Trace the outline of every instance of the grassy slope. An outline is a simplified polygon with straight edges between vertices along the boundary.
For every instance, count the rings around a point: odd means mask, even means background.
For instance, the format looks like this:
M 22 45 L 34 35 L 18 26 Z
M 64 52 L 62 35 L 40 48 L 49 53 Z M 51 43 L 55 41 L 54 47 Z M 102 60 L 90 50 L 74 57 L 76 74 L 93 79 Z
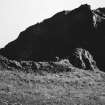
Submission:
M 62 69 L 68 68 L 68 71 L 65 72 L 65 71 L 58 73 L 53 73 L 44 71 L 40 74 L 35 74 L 34 72 L 26 73 L 21 71 L 17 71 L 5 69 L 1 69 L 0 72 L 0 105 L 104 105 L 105 103 L 105 73 L 102 72 L 97 69 L 97 70 L 92 71 L 79 69 L 74 67 L 70 65 L 68 66 L 63 65 L 65 64 L 61 64 L 62 66 L 62 68 L 59 67 L 59 66 L 52 69 Z M 45 68 L 43 69 L 48 69 L 47 66 L 44 66 L 45 64 L 42 66 Z

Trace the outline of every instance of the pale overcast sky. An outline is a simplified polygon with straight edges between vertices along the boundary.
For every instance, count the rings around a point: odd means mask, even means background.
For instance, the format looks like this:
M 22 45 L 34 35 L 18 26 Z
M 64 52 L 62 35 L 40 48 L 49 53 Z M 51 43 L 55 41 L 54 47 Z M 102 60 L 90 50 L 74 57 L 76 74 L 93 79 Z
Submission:
M 87 3 L 91 5 L 93 9 L 94 8 L 101 7 L 105 7 L 105 0 L 0 0 L 0 48 L 3 47 L 9 42 L 15 39 L 19 34 L 22 31 L 29 26 L 36 23 L 41 21 L 46 18 L 50 17 L 56 13 L 63 10 L 70 10 L 75 8 L 81 5 L 82 4 Z

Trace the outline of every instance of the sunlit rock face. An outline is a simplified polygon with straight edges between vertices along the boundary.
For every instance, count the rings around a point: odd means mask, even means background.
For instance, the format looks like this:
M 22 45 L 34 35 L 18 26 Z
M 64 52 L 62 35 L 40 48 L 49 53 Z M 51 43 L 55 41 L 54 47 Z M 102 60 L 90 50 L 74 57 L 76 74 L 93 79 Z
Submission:
M 21 60 L 25 60 L 44 61 L 48 61 L 55 60 L 55 57 L 59 56 L 60 57 L 69 57 L 72 64 L 73 62 L 74 66 L 76 64 L 78 66 L 79 61 L 75 55 L 74 54 L 75 50 L 76 52 L 76 48 L 81 48 L 85 49 L 91 53 L 98 67 L 103 70 L 105 69 L 105 52 L 104 48 L 105 42 L 105 28 L 104 30 L 105 21 L 104 16 L 105 18 L 104 12 L 105 14 L 105 10 L 104 8 L 100 8 L 95 10 L 91 10 L 89 5 L 85 4 L 86 5 L 81 5 L 81 6 L 73 10 L 69 11 L 63 11 L 56 14 L 52 17 L 48 19 L 45 19 L 43 22 L 39 23 L 36 24 L 29 27 L 18 35 L 20 36 L 15 40 L 6 45 L 5 47 L 0 50 L 0 54 L 10 59 Z

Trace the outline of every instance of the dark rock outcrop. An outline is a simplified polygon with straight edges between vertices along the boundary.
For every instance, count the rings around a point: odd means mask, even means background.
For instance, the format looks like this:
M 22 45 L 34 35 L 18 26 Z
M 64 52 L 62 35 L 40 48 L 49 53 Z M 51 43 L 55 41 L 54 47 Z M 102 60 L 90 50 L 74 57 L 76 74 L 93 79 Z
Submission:
M 75 55 L 74 54 L 76 48 L 81 48 L 85 49 L 91 53 L 93 57 L 96 62 L 98 67 L 103 70 L 105 69 L 105 51 L 104 47 L 105 43 L 105 23 L 104 14 L 105 9 L 100 8 L 96 10 L 91 10 L 89 5 L 85 4 L 86 5 L 81 5 L 80 7 L 75 9 L 71 11 L 63 11 L 56 14 L 52 17 L 43 21 L 43 22 L 35 24 L 35 25 L 29 27 L 18 35 L 20 36 L 15 40 L 6 45 L 5 47 L 0 50 L 0 54 L 10 59 L 19 60 L 27 60 L 42 61 L 46 61 L 55 60 L 56 55 L 57 56 L 62 57 L 70 57 L 70 60 L 73 65 L 79 66 L 78 63 L 79 62 Z

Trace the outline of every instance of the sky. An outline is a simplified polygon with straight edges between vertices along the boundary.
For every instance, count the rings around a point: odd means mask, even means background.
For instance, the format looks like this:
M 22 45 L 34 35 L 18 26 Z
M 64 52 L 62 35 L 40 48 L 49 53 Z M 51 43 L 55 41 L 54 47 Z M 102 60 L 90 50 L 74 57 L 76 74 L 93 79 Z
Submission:
M 24 30 L 28 27 L 32 25 L 38 23 L 36 22 L 41 22 L 43 20 L 52 16 L 56 13 L 65 10 L 71 10 L 78 7 L 82 4 L 86 4 L 86 3 L 90 4 L 92 9 L 94 9 L 100 7 L 105 7 L 105 0 L 0 0 L 0 48 L 4 47 L 6 44 L 12 41 L 17 38 L 20 32 Z

